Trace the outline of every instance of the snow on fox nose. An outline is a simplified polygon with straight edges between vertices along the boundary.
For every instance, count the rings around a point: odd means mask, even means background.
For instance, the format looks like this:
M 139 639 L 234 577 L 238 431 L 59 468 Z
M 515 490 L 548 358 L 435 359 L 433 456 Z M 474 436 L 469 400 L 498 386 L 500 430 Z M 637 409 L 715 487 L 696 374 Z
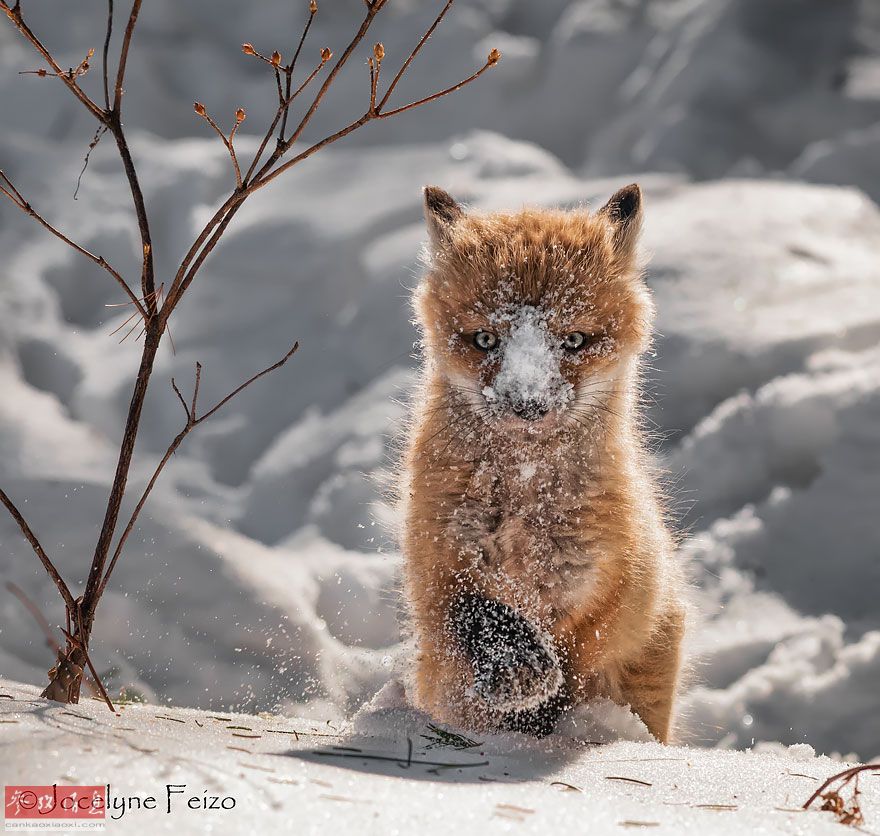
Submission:
M 566 382 L 560 371 L 561 349 L 547 327 L 546 315 L 533 306 L 524 306 L 511 313 L 495 313 L 495 321 L 508 324 L 509 332 L 499 345 L 500 367 L 491 385 L 484 388 L 483 394 L 487 402 L 501 408 L 508 408 L 526 420 L 537 420 L 551 409 L 564 407 L 572 396 L 572 385 Z

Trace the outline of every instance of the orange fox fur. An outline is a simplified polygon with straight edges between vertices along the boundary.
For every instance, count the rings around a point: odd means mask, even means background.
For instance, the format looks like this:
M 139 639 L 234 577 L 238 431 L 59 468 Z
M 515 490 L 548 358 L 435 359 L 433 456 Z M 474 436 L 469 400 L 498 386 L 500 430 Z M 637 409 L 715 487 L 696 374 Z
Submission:
M 441 721 L 481 730 L 505 727 L 505 717 L 519 716 L 565 694 L 563 710 L 600 694 L 632 707 L 659 741 L 670 740 L 685 614 L 684 584 L 641 431 L 638 408 L 641 357 L 650 344 L 653 308 L 635 251 L 643 212 L 639 186 L 622 188 L 599 212 L 528 209 L 513 214 L 466 214 L 448 194 L 431 186 L 425 190 L 425 210 L 431 240 L 426 272 L 415 295 L 415 308 L 422 335 L 425 363 L 404 465 L 403 536 L 406 598 L 418 651 L 413 686 L 415 704 Z M 475 623 L 471 614 L 455 615 L 463 593 L 471 605 L 515 612 L 496 635 L 514 645 L 534 629 L 534 654 L 523 657 L 518 647 L 466 650 L 456 621 Z M 551 388 L 539 381 L 513 381 L 533 400 L 507 403 L 493 391 L 502 377 L 535 375 L 528 358 L 537 350 L 542 364 L 553 360 Z M 505 360 L 505 344 L 521 340 L 526 364 Z M 485 661 L 490 677 L 476 689 L 476 670 Z M 474 634 L 495 618 L 491 609 Z

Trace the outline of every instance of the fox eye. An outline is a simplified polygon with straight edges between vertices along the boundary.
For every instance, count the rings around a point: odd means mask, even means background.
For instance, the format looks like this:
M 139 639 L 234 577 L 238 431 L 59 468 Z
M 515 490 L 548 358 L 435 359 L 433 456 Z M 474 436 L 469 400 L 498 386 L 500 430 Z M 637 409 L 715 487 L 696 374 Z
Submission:
M 495 348 L 498 344 L 498 339 L 497 335 L 491 332 L 483 330 L 479 330 L 474 334 L 473 343 L 475 347 L 482 351 L 489 351 Z
M 563 342 L 563 347 L 568 351 L 576 351 L 585 347 L 588 341 L 588 337 L 584 332 L 576 331 L 565 335 Z

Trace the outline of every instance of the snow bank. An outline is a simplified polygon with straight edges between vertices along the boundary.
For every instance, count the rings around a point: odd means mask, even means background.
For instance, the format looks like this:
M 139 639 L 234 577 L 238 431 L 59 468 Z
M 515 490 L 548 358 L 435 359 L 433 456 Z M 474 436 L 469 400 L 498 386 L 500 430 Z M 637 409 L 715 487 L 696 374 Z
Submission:
M 514 734 L 475 740 L 432 725 L 412 712 L 395 717 L 374 715 L 368 726 L 356 719 L 355 726 L 271 715 L 222 714 L 127 704 L 115 718 L 103 704 L 89 699 L 74 707 L 44 705 L 33 688 L 0 679 L 0 716 L 4 754 L 0 777 L 4 783 L 110 785 L 111 799 L 156 797 L 156 810 L 117 807 L 107 828 L 119 833 L 261 833 L 288 830 L 314 834 L 351 828 L 358 833 L 421 832 L 547 833 L 581 830 L 587 820 L 591 834 L 615 834 L 626 828 L 649 827 L 661 833 L 739 834 L 752 830 L 767 834 L 840 832 L 831 814 L 798 809 L 822 780 L 845 766 L 815 754 L 807 745 L 743 752 L 667 747 L 654 743 L 623 742 L 601 745 L 558 734 L 540 743 Z M 869 828 L 880 815 L 880 782 L 867 778 L 862 783 L 861 805 Z M 232 809 L 198 809 L 202 800 L 214 796 Z M 185 791 L 171 794 L 171 813 L 167 813 L 168 784 Z

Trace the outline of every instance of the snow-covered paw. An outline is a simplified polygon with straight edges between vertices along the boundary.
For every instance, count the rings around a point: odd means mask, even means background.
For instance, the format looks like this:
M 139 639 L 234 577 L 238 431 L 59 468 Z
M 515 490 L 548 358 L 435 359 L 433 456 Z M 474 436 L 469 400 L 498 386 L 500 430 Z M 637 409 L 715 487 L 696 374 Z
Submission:
M 493 711 L 505 714 L 535 708 L 555 696 L 562 686 L 563 677 L 555 654 L 546 642 L 535 636 L 538 640 L 534 645 L 524 648 L 510 648 L 498 658 L 483 661 L 481 665 L 475 666 L 474 693 L 486 702 Z
M 559 692 L 563 679 L 551 636 L 542 630 L 530 619 L 509 604 L 463 590 L 450 609 L 450 629 L 457 642 L 472 663 L 474 676 L 473 693 L 487 704 L 492 711 L 504 714 L 536 707 Z

